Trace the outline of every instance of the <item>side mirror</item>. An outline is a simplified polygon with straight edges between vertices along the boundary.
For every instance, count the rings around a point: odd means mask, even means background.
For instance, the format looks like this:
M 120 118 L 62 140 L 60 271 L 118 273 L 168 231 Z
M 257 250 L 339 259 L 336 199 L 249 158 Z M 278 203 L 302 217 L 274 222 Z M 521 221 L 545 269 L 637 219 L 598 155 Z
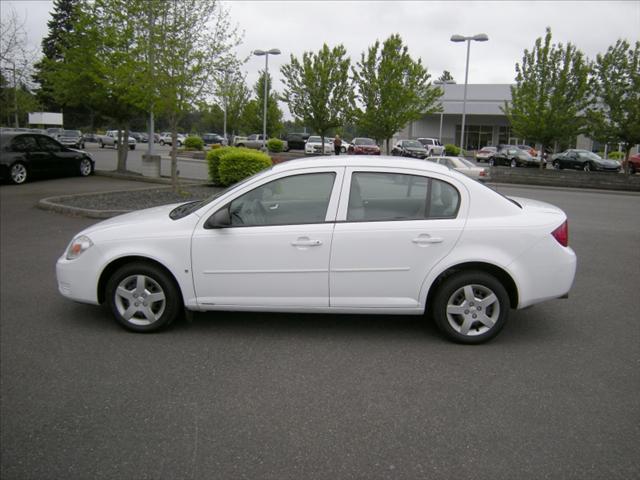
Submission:
M 204 225 L 204 229 L 215 229 L 226 228 L 231 226 L 231 222 L 230 209 L 228 205 L 217 211 L 212 215 L 208 218 Z

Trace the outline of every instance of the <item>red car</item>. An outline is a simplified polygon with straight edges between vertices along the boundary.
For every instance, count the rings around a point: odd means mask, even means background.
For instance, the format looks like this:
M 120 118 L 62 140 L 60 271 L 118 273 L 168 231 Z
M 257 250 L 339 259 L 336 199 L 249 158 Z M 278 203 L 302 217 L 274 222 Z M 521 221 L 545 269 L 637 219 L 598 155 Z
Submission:
M 361 137 L 356 137 L 358 138 L 354 138 L 348 149 L 348 154 L 359 155 L 380 155 L 381 153 L 380 148 L 373 139 Z
M 634 173 L 640 172 L 640 152 L 633 155 L 630 155 L 628 160 L 629 164 L 629 170 L 631 174 L 636 174 Z

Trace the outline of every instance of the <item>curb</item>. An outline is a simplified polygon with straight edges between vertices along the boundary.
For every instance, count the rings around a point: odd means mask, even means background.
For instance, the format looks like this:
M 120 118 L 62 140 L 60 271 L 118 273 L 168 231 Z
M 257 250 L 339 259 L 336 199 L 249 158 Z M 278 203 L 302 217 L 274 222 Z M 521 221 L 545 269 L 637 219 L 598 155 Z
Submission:
M 146 177 L 136 172 L 125 173 L 121 173 L 113 171 L 101 170 L 95 170 L 93 175 L 117 179 L 159 184 L 170 185 L 172 184 L 172 180 L 167 177 Z M 198 184 L 207 183 L 202 180 L 182 178 L 178 181 L 190 184 Z

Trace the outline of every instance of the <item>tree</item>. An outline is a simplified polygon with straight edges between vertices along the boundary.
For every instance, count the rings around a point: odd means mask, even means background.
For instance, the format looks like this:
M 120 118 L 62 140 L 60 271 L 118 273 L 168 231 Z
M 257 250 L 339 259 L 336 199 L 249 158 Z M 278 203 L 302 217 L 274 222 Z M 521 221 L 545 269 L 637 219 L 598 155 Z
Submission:
M 10 99 L 11 105 L 10 109 L 13 113 L 15 126 L 19 127 L 20 112 L 33 105 L 21 105 L 19 100 L 31 97 L 23 95 L 25 89 L 29 92 L 31 87 L 30 77 L 35 56 L 35 52 L 28 48 L 26 32 L 23 19 L 20 19 L 13 9 L 6 9 L 8 13 L 0 18 L 0 72 L 2 72 L 3 86 L 3 114 Z
M 219 72 L 216 81 L 216 95 L 218 96 L 223 112 L 226 110 L 227 124 L 227 131 L 234 135 L 239 131 L 242 121 L 242 116 L 251 94 L 249 89 L 246 84 L 245 77 L 240 73 L 238 69 L 226 70 Z
M 172 186 L 177 190 L 177 128 L 181 117 L 195 103 L 206 95 L 215 93 L 216 72 L 231 69 L 237 62 L 231 51 L 240 43 L 240 38 L 235 27 L 231 25 L 228 14 L 216 0 L 150 0 L 157 18 L 150 15 L 147 24 L 148 35 L 144 44 L 154 60 L 149 59 L 146 77 L 152 81 L 141 82 L 147 89 L 147 103 L 152 109 L 167 116 L 172 134 L 171 165 Z M 154 70 L 153 64 L 161 65 L 162 69 Z
M 598 54 L 592 66 L 592 72 L 589 84 L 591 93 L 590 104 L 586 114 L 589 134 L 593 138 L 608 143 L 621 143 L 625 151 L 625 172 L 629 172 L 628 159 L 631 148 L 635 145 L 640 143 L 640 42 L 636 42 L 632 48 L 626 40 L 618 40 L 615 45 L 609 47 L 605 54 Z
M 441 108 L 436 100 L 443 94 L 440 89 L 432 87 L 429 74 L 419 58 L 416 62 L 409 55 L 407 46 L 403 45 L 401 37 L 395 33 L 385 40 L 381 49 L 379 41 L 369 48 L 367 54 L 361 53 L 361 60 L 353 70 L 354 80 L 358 90 L 358 99 L 364 108 L 357 112 L 358 124 L 378 141 L 386 140 L 386 150 L 389 154 L 389 140 L 394 134 L 402 129 L 411 121 L 419 119 L 425 114 L 439 112 Z
M 283 100 L 288 103 L 289 109 L 294 117 L 313 129 L 323 139 L 322 151 L 324 151 L 324 137 L 330 129 L 344 125 L 352 117 L 355 106 L 355 99 L 351 79 L 349 78 L 350 60 L 346 55 L 345 47 L 340 45 L 330 49 L 325 43 L 321 50 L 316 53 L 312 52 L 304 52 L 301 61 L 291 54 L 289 63 L 281 67 L 285 89 L 282 96 Z
M 455 81 L 453 77 L 449 71 L 445 70 L 444 70 L 442 75 L 438 78 L 438 81 L 444 83 L 455 83 Z
M 588 77 L 589 67 L 582 53 L 569 42 L 566 46 L 553 44 L 551 30 L 547 27 L 545 38 L 537 38 L 533 50 L 525 50 L 521 64 L 516 63 L 516 84 L 511 87 L 511 104 L 506 102 L 503 109 L 516 135 L 541 144 L 541 152 L 556 142 L 565 142 L 576 137 L 584 126 L 584 112 L 588 102 Z M 544 168 L 544 163 L 540 162 L 540 168 Z
M 58 110 L 63 106 L 56 103 L 53 97 L 52 86 L 47 80 L 47 75 L 46 70 L 51 68 L 52 63 L 64 62 L 64 50 L 69 47 L 67 43 L 70 35 L 74 31 L 74 26 L 78 19 L 78 9 L 80 5 L 80 0 L 55 0 L 51 14 L 51 18 L 47 23 L 49 31 L 47 36 L 42 39 L 42 51 L 44 58 L 39 61 L 34 65 L 35 71 L 33 78 L 40 86 L 37 95 L 43 107 L 46 111 L 54 111 Z
M 254 91 L 256 98 L 247 102 L 243 114 L 243 125 L 247 132 L 252 133 L 263 131 L 265 75 L 264 71 L 260 71 L 260 76 L 254 87 Z M 277 92 L 271 92 L 271 86 L 272 84 L 271 75 L 268 75 L 267 94 L 267 116 L 266 131 L 268 138 L 277 135 L 283 130 L 282 119 L 283 114 L 278 105 L 278 96 Z

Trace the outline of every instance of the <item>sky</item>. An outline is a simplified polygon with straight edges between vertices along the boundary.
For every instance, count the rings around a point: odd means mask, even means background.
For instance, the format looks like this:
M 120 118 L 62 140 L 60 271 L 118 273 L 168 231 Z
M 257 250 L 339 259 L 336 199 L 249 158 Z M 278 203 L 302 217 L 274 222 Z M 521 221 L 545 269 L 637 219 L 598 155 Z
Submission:
M 238 50 L 239 57 L 251 57 L 244 67 L 250 87 L 257 81 L 259 70 L 264 69 L 264 57 L 249 56 L 253 50 L 279 48 L 282 55 L 269 57 L 269 71 L 275 79 L 274 88 L 282 90 L 280 66 L 288 62 L 291 54 L 299 58 L 306 51 L 318 51 L 325 42 L 330 46 L 344 45 L 353 63 L 359 60 L 362 53 L 377 40 L 383 41 L 394 33 L 399 33 L 413 58 L 420 58 L 434 79 L 448 69 L 458 83 L 464 83 L 466 52 L 465 44 L 450 42 L 452 34 L 470 36 L 485 32 L 490 40 L 486 42 L 471 42 L 469 83 L 512 83 L 515 75 L 515 63 L 521 61 L 524 49 L 532 49 L 536 38 L 544 36 L 546 27 L 551 26 L 554 42 L 571 42 L 591 58 L 604 51 L 620 37 L 632 42 L 640 40 L 640 1 L 446 1 L 250 1 L 226 0 L 221 2 L 245 36 Z M 29 41 L 35 48 L 39 48 L 41 39 L 47 34 L 47 23 L 53 2 L 41 0 L 0 0 L 2 17 L 11 7 L 24 19 Z

